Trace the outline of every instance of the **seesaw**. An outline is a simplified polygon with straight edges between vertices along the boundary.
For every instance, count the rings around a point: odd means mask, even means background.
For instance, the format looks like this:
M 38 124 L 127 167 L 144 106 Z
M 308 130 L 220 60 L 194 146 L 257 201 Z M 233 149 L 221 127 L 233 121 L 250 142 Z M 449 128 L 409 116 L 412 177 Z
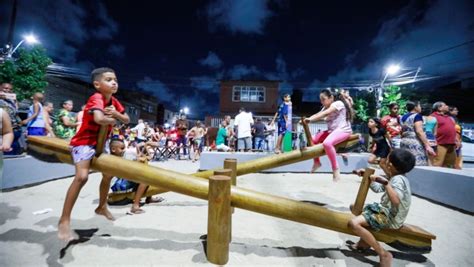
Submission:
M 208 260 L 217 264 L 225 264 L 228 259 L 228 246 L 231 236 L 231 206 L 263 214 L 353 235 L 354 234 L 347 225 L 353 214 L 334 211 L 319 206 L 290 199 L 232 186 L 230 176 L 233 170 L 225 170 L 215 171 L 216 176 L 211 176 L 207 179 L 149 166 L 102 153 L 100 148 L 98 154 L 92 161 L 91 165 L 93 169 L 112 175 L 125 178 L 138 183 L 143 183 L 179 193 L 209 201 L 207 253 Z M 425 252 L 430 251 L 432 240 L 437 237 L 417 227 L 407 225 L 394 231 L 385 229 L 378 232 L 372 232 L 377 240 L 394 245 L 401 244 L 422 250 Z M 68 144 L 62 140 L 55 138 L 33 136 L 28 138 L 29 148 L 39 153 L 55 157 L 61 161 L 68 163 L 72 162 Z M 274 162 L 294 162 L 324 155 L 324 148 L 320 145 L 315 145 L 302 150 L 273 156 L 269 159 L 258 159 L 262 161 L 258 168 L 271 167 Z M 368 188 L 363 182 L 359 191 L 355 207 L 362 205 Z M 241 170 L 256 170 L 255 163 Z M 338 146 L 346 145 L 352 141 L 345 141 Z M 103 141 L 100 141 L 97 148 L 103 147 Z M 234 163 L 234 173 L 239 173 Z

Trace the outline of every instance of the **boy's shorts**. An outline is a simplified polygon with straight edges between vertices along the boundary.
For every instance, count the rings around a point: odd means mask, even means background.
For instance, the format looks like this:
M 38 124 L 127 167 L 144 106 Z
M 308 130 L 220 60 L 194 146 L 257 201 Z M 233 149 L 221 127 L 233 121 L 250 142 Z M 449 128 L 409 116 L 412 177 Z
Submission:
M 96 152 L 94 146 L 84 145 L 80 145 L 82 146 L 73 146 L 72 149 L 72 156 L 74 163 L 79 163 L 80 161 L 84 161 L 91 160 L 94 156 Z
M 372 203 L 372 204 L 365 205 L 363 210 L 362 215 L 365 219 L 371 228 L 377 231 L 387 227 L 388 223 L 388 209 L 384 207 L 378 203 Z

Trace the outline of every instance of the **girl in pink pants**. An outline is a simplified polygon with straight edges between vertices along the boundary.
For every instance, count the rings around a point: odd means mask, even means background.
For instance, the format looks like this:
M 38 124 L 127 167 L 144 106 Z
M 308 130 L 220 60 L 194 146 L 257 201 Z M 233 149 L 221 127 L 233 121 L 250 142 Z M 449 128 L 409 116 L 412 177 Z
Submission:
M 331 163 L 333 174 L 333 181 L 337 182 L 340 178 L 340 173 L 336 157 L 336 152 L 335 145 L 348 139 L 352 132 L 350 120 L 352 120 L 352 110 L 344 97 L 338 92 L 332 92 L 327 89 L 323 89 L 320 94 L 320 99 L 323 109 L 305 120 L 306 123 L 326 119 L 328 130 L 318 133 L 313 139 L 313 143 L 316 144 L 322 143 L 326 153 Z M 321 165 L 319 158 L 314 158 L 314 163 L 311 171 L 315 172 Z

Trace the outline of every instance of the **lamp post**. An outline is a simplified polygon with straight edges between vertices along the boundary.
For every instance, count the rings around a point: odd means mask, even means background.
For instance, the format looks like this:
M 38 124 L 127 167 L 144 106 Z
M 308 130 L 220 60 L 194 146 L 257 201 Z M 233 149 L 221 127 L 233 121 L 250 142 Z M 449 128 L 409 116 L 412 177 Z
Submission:
M 35 44 L 40 42 L 38 40 L 34 35 L 31 34 L 23 36 L 23 38 L 12 50 L 11 47 L 7 47 L 8 51 L 7 52 L 7 58 L 10 59 L 16 50 L 25 42 L 29 44 Z
M 390 65 L 390 66 L 386 68 L 384 77 L 379 87 L 375 90 L 376 103 L 377 117 L 380 117 L 380 114 L 382 106 L 383 96 L 384 84 L 389 75 L 394 75 L 399 72 L 400 68 L 400 65 Z

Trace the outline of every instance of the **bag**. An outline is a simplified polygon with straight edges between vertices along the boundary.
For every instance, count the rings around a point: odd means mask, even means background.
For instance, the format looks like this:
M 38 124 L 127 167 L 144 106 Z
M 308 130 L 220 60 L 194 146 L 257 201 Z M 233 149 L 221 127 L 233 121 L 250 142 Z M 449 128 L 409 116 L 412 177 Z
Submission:
M 283 151 L 286 152 L 292 151 L 292 134 L 291 132 L 287 132 L 284 134 L 283 141 Z

